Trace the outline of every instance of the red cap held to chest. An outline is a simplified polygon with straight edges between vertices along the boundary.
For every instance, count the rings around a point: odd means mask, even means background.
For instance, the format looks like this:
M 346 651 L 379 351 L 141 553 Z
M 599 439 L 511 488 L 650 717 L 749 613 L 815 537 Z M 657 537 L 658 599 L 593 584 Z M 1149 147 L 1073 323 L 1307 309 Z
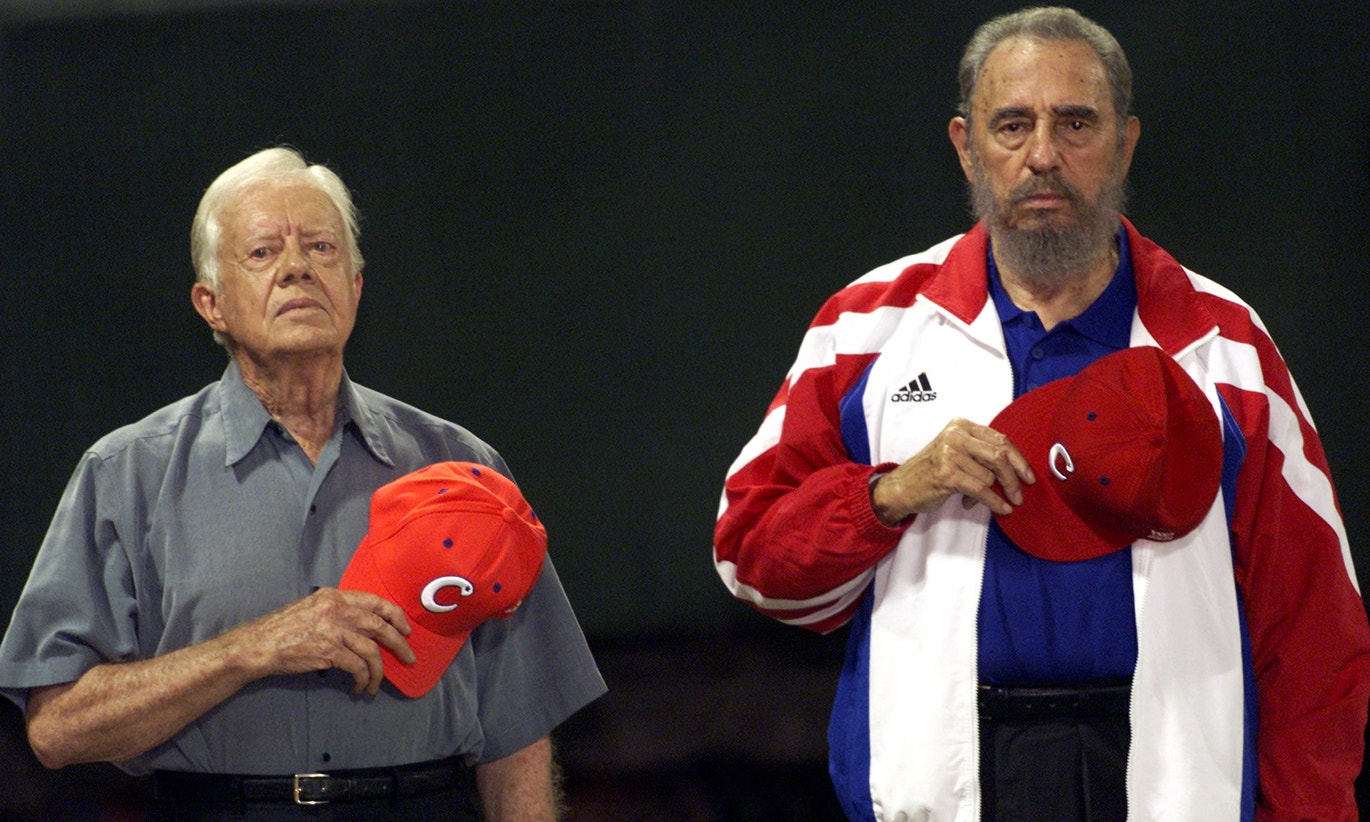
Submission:
M 1037 482 L 1022 486 L 1024 501 L 1010 514 L 996 517 L 1004 531 L 1023 551 L 1047 560 L 1068 561 L 1091 559 L 1128 546 L 1140 540 L 1169 541 L 1189 533 L 1204 520 L 1219 490 L 1223 460 L 1222 433 L 1214 408 L 1200 388 L 1172 358 L 1156 347 L 1135 347 L 1103 356 L 1071 378 L 1058 380 L 1024 394 L 1000 412 L 989 426 L 1008 436 L 1032 466 Z
M 371 500 L 369 529 L 342 576 L 339 588 L 372 592 L 403 607 L 413 632 L 407 639 L 418 660 L 407 666 L 381 646 L 385 677 L 403 693 L 414 698 L 432 690 L 474 630 L 488 619 L 508 617 L 529 593 L 540 575 L 546 553 L 547 533 L 514 483 L 490 467 L 464 462 L 442 462 L 420 469 L 377 489 Z

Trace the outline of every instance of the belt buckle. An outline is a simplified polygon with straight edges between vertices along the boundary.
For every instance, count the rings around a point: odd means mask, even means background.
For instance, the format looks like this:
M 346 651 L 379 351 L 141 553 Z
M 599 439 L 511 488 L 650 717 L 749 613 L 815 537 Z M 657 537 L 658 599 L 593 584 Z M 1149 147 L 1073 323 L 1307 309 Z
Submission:
M 320 805 L 329 803 L 329 799 L 306 799 L 302 798 L 302 791 L 307 783 L 301 780 L 327 779 L 330 775 L 322 773 L 310 773 L 306 774 L 293 774 L 293 800 L 296 805 L 309 806 Z

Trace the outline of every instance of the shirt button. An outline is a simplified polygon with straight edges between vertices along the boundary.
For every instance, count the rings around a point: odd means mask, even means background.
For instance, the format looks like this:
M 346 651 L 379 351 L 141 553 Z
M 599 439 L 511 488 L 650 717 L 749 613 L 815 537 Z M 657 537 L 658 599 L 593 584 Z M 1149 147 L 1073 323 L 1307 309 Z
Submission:
M 1040 347 L 1035 347 L 1030 351 L 1031 357 L 1035 360 L 1042 360 L 1045 356 L 1045 351 Z
M 323 763 L 327 763 L 331 761 L 331 754 L 325 751 L 320 758 Z

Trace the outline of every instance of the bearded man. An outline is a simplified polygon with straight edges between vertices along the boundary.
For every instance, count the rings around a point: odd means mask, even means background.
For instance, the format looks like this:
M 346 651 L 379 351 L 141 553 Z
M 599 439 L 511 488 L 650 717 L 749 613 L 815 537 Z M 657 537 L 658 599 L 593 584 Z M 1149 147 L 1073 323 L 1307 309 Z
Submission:
M 835 294 L 818 313 L 760 429 L 729 470 L 715 532 L 715 567 L 733 594 L 775 619 L 825 633 L 849 624 L 848 650 L 829 727 L 831 776 L 851 820 L 1356 819 L 1353 783 L 1360 769 L 1370 676 L 1370 637 L 1324 452 L 1286 366 L 1254 311 L 1227 289 L 1183 267 L 1121 216 L 1125 179 L 1141 128 L 1131 112 L 1131 70 L 1110 33 L 1070 9 L 1038 8 L 999 17 L 976 30 L 960 65 L 961 110 L 948 129 L 968 181 L 978 224 L 966 234 L 876 269 Z M 1110 472 L 1086 477 L 1085 455 L 1070 442 L 1119 418 L 1142 433 L 1094 450 Z M 1079 419 L 1059 410 L 1094 391 Z M 1140 492 L 1114 493 L 1138 468 Z M 1027 445 L 1050 422 L 1042 447 Z M 1043 494 L 1066 502 L 1039 508 Z

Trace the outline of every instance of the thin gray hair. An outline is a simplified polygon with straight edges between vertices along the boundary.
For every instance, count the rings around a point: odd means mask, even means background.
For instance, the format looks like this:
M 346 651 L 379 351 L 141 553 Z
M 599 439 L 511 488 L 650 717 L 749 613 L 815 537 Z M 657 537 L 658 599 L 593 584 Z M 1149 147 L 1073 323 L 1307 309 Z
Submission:
M 969 123 L 971 116 L 971 100 L 987 59 L 996 47 L 1006 40 L 1020 36 L 1045 41 L 1079 41 L 1089 46 L 1101 60 L 1107 74 L 1115 114 L 1121 123 L 1131 114 L 1132 96 L 1132 72 L 1124 52 L 1117 41 L 1106 29 L 1070 8 L 1058 7 L 1034 7 L 994 18 L 978 28 L 967 45 L 959 66 L 958 76 L 960 97 L 958 111 Z
M 219 246 L 222 239 L 221 213 L 236 203 L 248 189 L 260 183 L 300 181 L 314 186 L 328 197 L 343 218 L 346 250 L 355 271 L 360 271 L 364 263 L 358 244 L 359 232 L 359 217 L 349 190 L 335 172 L 323 165 L 307 163 L 302 154 L 293 148 L 278 146 L 259 151 L 227 169 L 209 185 L 201 199 L 192 224 L 191 237 L 191 257 L 197 280 L 211 287 L 216 293 L 220 293 Z

